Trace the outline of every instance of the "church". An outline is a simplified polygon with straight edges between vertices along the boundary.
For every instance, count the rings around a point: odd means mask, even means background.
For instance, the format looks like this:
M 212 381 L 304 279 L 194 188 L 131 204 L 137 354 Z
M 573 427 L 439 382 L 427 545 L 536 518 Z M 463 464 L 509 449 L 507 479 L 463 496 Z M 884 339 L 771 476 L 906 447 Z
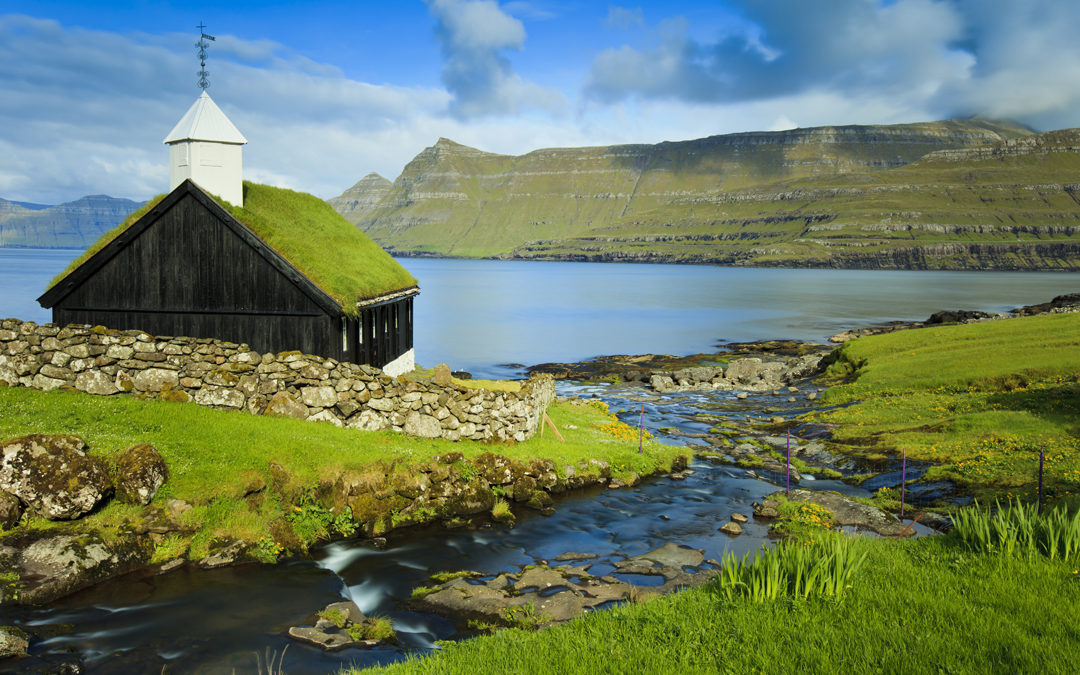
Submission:
M 384 250 L 322 200 L 308 194 L 243 181 L 242 148 L 248 141 L 204 90 L 164 140 L 169 149 L 170 193 L 157 197 L 95 243 L 58 277 L 38 300 L 58 325 L 76 323 L 145 331 L 154 335 L 211 338 L 247 344 L 261 352 L 297 351 L 381 368 L 392 376 L 413 370 L 413 302 L 419 290 L 416 280 Z

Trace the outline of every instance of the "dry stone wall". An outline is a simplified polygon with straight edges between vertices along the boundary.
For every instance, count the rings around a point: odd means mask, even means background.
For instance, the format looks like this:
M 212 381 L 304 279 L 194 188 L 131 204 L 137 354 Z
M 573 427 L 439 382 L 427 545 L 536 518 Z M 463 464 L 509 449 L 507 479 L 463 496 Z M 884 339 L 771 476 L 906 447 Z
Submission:
M 391 429 L 415 436 L 453 440 L 525 440 L 536 432 L 544 410 L 555 398 L 554 381 L 547 375 L 525 381 L 520 392 L 499 392 L 390 377 L 375 368 L 294 352 L 260 354 L 243 344 L 201 338 L 157 337 L 136 330 L 120 331 L 99 326 L 40 324 L 5 318 L 0 324 L 0 384 L 47 390 L 68 387 L 94 395 L 132 395 L 263 414 L 279 415 L 367 430 Z

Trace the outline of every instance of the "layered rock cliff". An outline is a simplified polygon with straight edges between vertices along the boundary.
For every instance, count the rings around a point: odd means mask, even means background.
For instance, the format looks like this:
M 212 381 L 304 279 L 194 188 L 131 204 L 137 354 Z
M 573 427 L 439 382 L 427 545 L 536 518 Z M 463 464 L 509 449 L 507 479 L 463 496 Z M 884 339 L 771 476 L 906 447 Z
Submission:
M 847 126 L 736 134 L 654 145 L 542 149 L 518 157 L 488 153 L 442 139 L 416 156 L 392 185 L 369 176 L 331 203 L 393 253 L 411 255 L 617 261 L 708 262 L 720 264 L 868 267 L 1074 269 L 1079 265 L 1061 245 L 1080 238 L 1074 181 L 1080 180 L 1077 132 L 1069 130 L 1039 134 L 1013 124 L 973 119 L 890 126 Z
M 132 212 L 139 208 L 143 203 L 102 195 L 90 195 L 75 201 L 39 209 L 30 209 L 0 198 L 0 246 L 11 246 L 57 248 L 85 248 L 121 222 Z

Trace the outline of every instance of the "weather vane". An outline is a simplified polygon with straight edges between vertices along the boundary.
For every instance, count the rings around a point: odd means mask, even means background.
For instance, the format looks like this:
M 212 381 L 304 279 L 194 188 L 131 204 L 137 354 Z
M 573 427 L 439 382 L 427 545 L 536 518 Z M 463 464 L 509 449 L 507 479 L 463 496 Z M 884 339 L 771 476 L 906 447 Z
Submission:
M 201 23 L 197 27 L 200 31 L 200 40 L 196 43 L 201 68 L 198 73 L 199 77 L 198 84 L 204 92 L 209 85 L 208 74 L 205 66 L 208 44 L 207 40 L 212 41 L 217 39 L 213 36 L 205 33 L 206 26 Z

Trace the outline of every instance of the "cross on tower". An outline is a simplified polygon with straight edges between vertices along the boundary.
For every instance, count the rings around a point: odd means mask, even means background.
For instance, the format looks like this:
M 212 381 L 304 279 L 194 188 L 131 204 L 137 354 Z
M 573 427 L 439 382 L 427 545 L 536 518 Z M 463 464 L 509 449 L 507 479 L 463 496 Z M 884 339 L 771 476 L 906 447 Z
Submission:
M 197 27 L 200 31 L 200 38 L 196 45 L 198 48 L 201 70 L 197 73 L 199 77 L 198 84 L 204 92 L 209 85 L 208 74 L 205 68 L 205 64 L 208 45 L 207 40 L 213 41 L 217 40 L 214 36 L 206 34 L 203 30 L 207 27 L 201 22 Z

